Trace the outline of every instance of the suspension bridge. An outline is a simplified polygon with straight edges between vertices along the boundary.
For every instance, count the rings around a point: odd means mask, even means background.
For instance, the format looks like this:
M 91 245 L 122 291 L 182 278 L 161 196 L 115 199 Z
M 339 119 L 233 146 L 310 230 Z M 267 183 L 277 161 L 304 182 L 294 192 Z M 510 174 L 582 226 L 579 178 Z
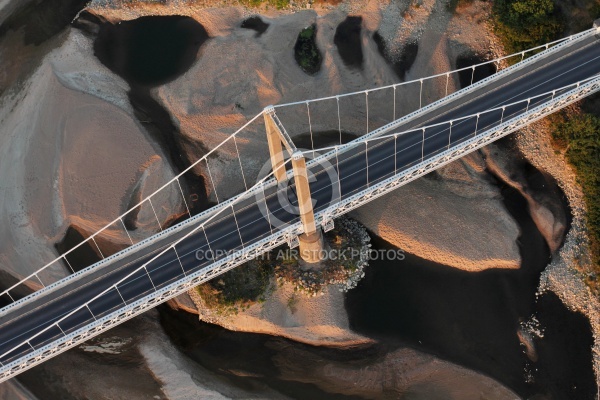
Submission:
M 458 70 L 358 92 L 267 107 L 181 173 L 84 241 L 3 291 L 0 296 L 7 303 L 0 311 L 0 381 L 6 380 L 182 293 L 282 244 L 312 250 L 319 248 L 321 232 L 332 228 L 335 218 L 591 94 L 600 90 L 600 28 L 595 24 L 592 29 L 527 51 Z M 209 197 L 216 205 L 201 212 L 194 212 L 184 178 L 192 173 L 204 176 Z M 156 219 L 156 234 L 140 239 L 125 221 L 144 213 Z M 177 194 L 187 218 L 172 227 L 163 226 L 170 210 L 162 204 L 166 194 Z M 114 254 L 106 254 L 98 244 L 100 238 L 116 232 L 130 240 L 130 246 Z M 75 252 L 83 246 L 94 248 L 103 259 L 82 269 L 74 268 Z M 249 142 L 266 138 L 263 154 L 244 154 Z M 493 74 L 476 82 L 476 71 L 491 69 Z M 247 162 L 262 157 L 269 167 L 267 172 L 259 170 L 260 162 Z M 311 144 L 304 150 L 294 143 L 300 140 Z M 411 110 L 406 107 L 408 97 L 417 105 Z M 68 275 L 60 280 L 55 278 L 57 271 Z M 309 255 L 305 262 L 320 261 Z M 328 139 L 324 145 L 321 137 L 325 131 Z

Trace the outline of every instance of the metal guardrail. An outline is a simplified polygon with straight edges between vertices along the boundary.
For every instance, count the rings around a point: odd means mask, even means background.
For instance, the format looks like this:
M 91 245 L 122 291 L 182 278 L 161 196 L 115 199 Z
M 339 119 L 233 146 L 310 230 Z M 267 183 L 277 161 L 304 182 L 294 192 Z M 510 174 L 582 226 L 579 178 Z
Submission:
M 453 70 L 438 74 L 390 85 L 382 86 L 369 89 L 341 94 L 337 95 L 279 104 L 271 106 L 275 108 L 283 108 L 296 105 L 303 105 L 303 104 L 337 99 L 345 97 L 363 94 L 407 85 L 427 80 L 446 76 L 457 72 L 466 71 L 482 66 L 490 64 L 495 64 L 514 57 L 522 56 L 522 62 L 524 59 L 524 55 L 530 52 L 544 49 L 545 50 L 568 41 L 577 40 L 588 35 L 597 32 L 596 28 L 592 28 L 585 31 L 538 46 L 532 48 L 524 51 L 515 53 L 492 60 L 487 61 L 462 68 Z
M 120 221 L 123 225 L 128 235 L 129 235 L 125 226 L 123 220 L 129 213 L 144 205 L 144 203 L 149 202 L 154 212 L 154 208 L 151 202 L 152 197 L 154 196 L 170 185 L 177 182 L 183 198 L 183 191 L 181 188 L 179 180 L 187 173 L 197 166 L 203 161 L 206 161 L 208 166 L 208 158 L 223 146 L 231 140 L 235 141 L 236 136 L 259 118 L 263 113 L 263 111 L 249 120 L 241 127 L 216 146 L 181 172 L 152 193 L 141 200 L 136 204 L 99 230 L 95 232 L 87 238 L 42 267 L 1 292 L 0 291 L 0 296 L 6 295 L 14 302 L 10 304 L 16 303 L 12 297 L 10 291 L 36 277 L 42 285 L 46 287 L 39 277 L 38 274 L 48 268 L 64 259 L 69 266 L 70 265 L 65 257 L 83 245 L 91 240 L 95 245 L 100 250 L 95 240 L 96 237 L 111 226 L 119 222 Z M 220 203 L 226 206 L 231 204 L 232 199 L 231 199 Z M 189 208 L 184 197 L 183 200 L 189 213 Z M 211 209 L 202 214 L 211 213 Z M 51 284 L 52 288 L 56 288 L 55 284 Z M 242 176 L 245 183 L 245 178 L 242 171 Z M 152 236 L 160 235 L 160 232 Z M 135 246 L 133 242 L 131 246 Z M 241 194 L 246 194 L 247 191 Z M 72 275 L 75 275 L 74 270 Z M 67 277 L 62 279 L 67 279 Z
M 545 48 L 546 50 L 510 67 L 500 71 L 491 76 L 443 98 L 400 119 L 375 130 L 346 144 L 348 145 L 386 132 L 421 115 L 431 109 L 441 106 L 446 102 L 465 95 L 485 84 L 502 76 L 531 64 L 531 62 L 550 55 L 564 47 L 598 32 L 600 28 L 593 28 L 586 31 L 518 53 L 471 66 L 424 78 L 362 91 L 299 102 L 283 104 L 271 107 L 255 116 L 211 151 L 162 186 L 98 231 L 77 245 L 5 290 L 1 292 L 0 296 L 6 295 L 12 298 L 10 291 L 36 277 L 43 284 L 38 276 L 39 273 L 64 259 L 69 254 L 95 237 L 123 218 L 129 213 L 141 206 L 159 192 L 175 182 L 179 183 L 179 179 L 224 144 L 233 138 L 261 116 L 265 112 L 271 112 L 276 108 L 361 94 L 400 86 L 438 77 L 492 63 L 507 59 Z M 253 192 L 247 191 L 230 199 L 221 202 L 216 206 L 184 221 L 177 225 L 141 241 L 84 269 L 33 292 L 27 296 L 11 303 L 0 310 L 0 316 L 24 304 L 32 299 L 49 293 L 69 282 L 89 272 L 93 268 L 118 260 L 126 256 L 131 252 L 144 248 L 163 236 L 185 228 L 189 224 L 197 222 L 217 211 L 222 207 L 227 207 L 243 198 L 248 198 L 256 193 L 257 188 Z M 307 161 L 307 168 L 324 159 L 332 156 L 332 151 Z M 348 147 L 339 147 L 338 154 L 343 153 Z M 276 184 L 272 181 L 270 185 Z
M 0 382 L 4 381 L 111 328 L 139 314 L 184 292 L 197 285 L 215 277 L 286 242 L 291 235 L 298 235 L 302 233 L 302 225 L 297 222 L 252 245 L 246 247 L 178 281 L 116 311 L 23 357 L 0 368 Z M 316 223 L 321 224 L 330 218 L 340 216 L 401 186 L 517 130 L 593 93 L 600 91 L 600 76 L 541 105 L 535 107 L 523 114 L 482 132 L 471 139 L 462 142 L 418 164 L 364 190 L 316 214 Z
M 452 101 L 465 96 L 477 90 L 486 85 L 490 82 L 504 77 L 509 74 L 524 68 L 539 60 L 554 54 L 565 47 L 573 44 L 581 40 L 595 35 L 600 32 L 600 28 L 593 28 L 571 36 L 542 52 L 528 58 L 523 61 L 502 70 L 490 76 L 417 110 L 397 120 L 383 126 L 369 133 L 355 139 L 338 148 L 338 155 L 347 150 L 349 146 L 380 135 L 419 117 L 432 109 L 444 106 Z M 333 151 L 321 155 L 307 162 L 307 167 L 319 162 L 323 159 L 333 157 Z M 358 94 L 365 93 L 366 91 L 353 93 Z M 390 87 L 397 86 L 402 84 L 390 85 Z M 417 82 L 420 80 L 410 81 Z

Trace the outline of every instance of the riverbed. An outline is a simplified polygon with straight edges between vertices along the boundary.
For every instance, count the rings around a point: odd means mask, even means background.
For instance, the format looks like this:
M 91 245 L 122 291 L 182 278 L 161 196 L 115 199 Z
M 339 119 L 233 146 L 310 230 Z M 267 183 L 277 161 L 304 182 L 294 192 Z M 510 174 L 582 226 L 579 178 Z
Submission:
M 374 346 L 343 349 L 332 349 L 310 346 L 271 336 L 233 332 L 197 321 L 197 317 L 161 307 L 161 324 L 182 353 L 231 384 L 250 391 L 268 387 L 290 398 L 333 399 L 364 398 L 358 395 L 348 395 L 349 388 L 336 387 L 316 377 L 307 377 L 302 371 L 310 370 L 316 360 L 367 369 L 398 349 L 409 348 L 479 371 L 505 385 L 524 398 L 593 399 L 596 393 L 591 354 L 593 340 L 589 323 L 582 315 L 569 311 L 553 293 L 536 296 L 540 274 L 550 260 L 550 251 L 527 211 L 527 204 L 518 191 L 503 186 L 504 204 L 520 227 L 519 244 L 523 266 L 517 270 L 492 269 L 478 273 L 465 272 L 407 254 L 403 261 L 372 260 L 364 281 L 346 296 L 346 307 L 353 329 L 379 342 Z M 160 74 L 164 68 L 142 77 L 132 69 L 121 73 L 132 85 L 131 99 L 140 122 L 172 156 L 170 162 L 180 171 L 190 162 L 181 156 L 179 138 L 166 110 L 155 107 L 149 88 L 176 77 L 186 69 L 178 67 L 165 75 Z M 197 40 L 186 43 L 196 50 L 188 53 L 185 48 L 175 47 L 183 56 L 182 66 L 189 66 L 204 41 L 209 39 L 205 31 L 193 26 Z M 390 244 L 374 237 L 375 249 L 396 249 Z M 350 60 L 351 68 L 359 68 L 363 55 L 359 60 Z M 36 382 L 35 369 L 29 372 L 29 382 Z M 143 24 L 161 23 L 161 18 L 154 17 Z M 519 332 L 530 334 L 530 341 L 520 339 Z M 337 138 L 334 131 L 326 139 L 327 144 Z M 195 177 L 189 181 L 200 187 L 204 184 Z M 470 75 L 460 79 L 464 86 L 470 83 Z M 304 135 L 301 139 L 307 148 L 309 136 Z M 342 28 L 353 30 L 356 38 L 355 24 Z M 352 138 L 352 133 L 344 133 L 344 141 Z M 290 369 L 298 373 L 290 378 Z M 340 43 L 356 42 L 346 41 L 338 37 Z M 543 335 L 534 334 L 536 330 L 543 331 Z M 481 79 L 477 72 L 473 81 Z M 178 20 L 169 22 L 177 26 Z

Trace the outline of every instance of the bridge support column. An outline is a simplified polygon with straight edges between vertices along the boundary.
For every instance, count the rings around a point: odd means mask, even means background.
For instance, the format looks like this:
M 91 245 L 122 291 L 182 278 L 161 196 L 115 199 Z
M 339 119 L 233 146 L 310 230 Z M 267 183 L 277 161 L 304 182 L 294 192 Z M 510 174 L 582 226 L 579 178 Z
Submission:
M 271 163 L 274 175 L 278 182 L 283 182 L 286 178 L 286 169 L 280 167 L 284 164 L 283 141 L 283 135 L 276 123 L 273 117 L 274 111 L 273 107 L 267 107 L 263 112 Z
M 320 229 L 316 227 L 313 207 L 305 159 L 302 153 L 298 151 L 292 154 L 292 164 L 297 194 L 300 216 L 304 229 L 304 233 L 299 236 L 299 245 L 300 255 L 303 261 L 307 263 L 319 263 L 324 257 L 324 250 L 322 233 Z

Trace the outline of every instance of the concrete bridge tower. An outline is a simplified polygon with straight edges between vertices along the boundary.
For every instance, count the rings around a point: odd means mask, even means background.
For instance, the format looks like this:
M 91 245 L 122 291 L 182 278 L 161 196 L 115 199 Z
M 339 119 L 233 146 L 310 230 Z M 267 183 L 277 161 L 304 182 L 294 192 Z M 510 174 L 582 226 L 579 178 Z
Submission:
M 285 130 L 280 128 L 280 124 L 277 123 L 274 109 L 271 105 L 270 107 L 265 108 L 264 117 L 271 162 L 275 177 L 279 183 L 286 180 L 286 170 L 282 167 L 284 163 L 283 145 L 288 150 L 292 158 L 292 167 L 297 194 L 300 217 L 304 228 L 304 233 L 299 236 L 299 241 L 300 255 L 303 261 L 312 264 L 322 261 L 323 251 L 323 240 L 321 228 L 316 226 L 307 170 L 304 156 L 302 152 L 298 151 Z

